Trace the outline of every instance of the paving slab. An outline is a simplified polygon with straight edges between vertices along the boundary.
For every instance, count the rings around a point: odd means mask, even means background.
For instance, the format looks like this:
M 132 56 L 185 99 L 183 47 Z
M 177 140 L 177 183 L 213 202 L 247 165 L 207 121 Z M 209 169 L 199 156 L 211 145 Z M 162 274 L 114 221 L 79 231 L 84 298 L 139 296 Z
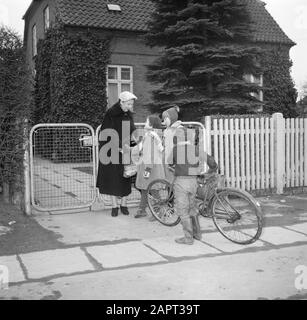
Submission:
M 178 236 L 182 234 L 182 229 L 181 224 L 171 228 L 163 225 L 157 221 L 153 222 L 148 221 L 148 217 L 137 219 L 134 218 L 134 214 L 136 214 L 137 208 L 129 208 L 130 216 L 125 216 L 120 213 L 118 217 L 111 217 L 111 210 L 86 211 L 76 213 L 71 210 L 69 215 L 68 212 L 53 212 L 52 215 L 40 215 L 35 217 L 36 221 L 44 228 L 51 231 L 55 231 L 52 226 L 58 226 L 56 233 L 60 236 L 59 241 L 65 244 L 82 244 L 105 241 L 134 240 L 138 240 L 146 238 L 152 238 L 164 236 Z
M 25 277 L 20 265 L 19 261 L 17 260 L 17 256 L 13 255 L 15 256 L 1 256 L 0 259 L 0 266 L 4 266 L 8 268 L 9 274 L 9 283 L 12 283 L 25 281 Z
M 161 238 L 149 239 L 143 240 L 143 244 L 144 243 L 156 251 L 165 256 L 173 257 L 177 258 L 186 257 L 191 257 L 204 255 L 209 254 L 217 254 L 221 253 L 220 251 L 215 249 L 204 243 L 199 241 L 194 241 L 194 245 L 186 245 L 178 244 L 174 241 L 176 237 L 159 237 Z
M 140 264 L 154 263 L 166 261 L 167 260 L 159 255 L 139 241 L 134 241 L 130 242 L 111 245 L 97 246 L 89 247 L 85 250 L 94 258 L 105 268 L 113 268 L 131 265 Z
M 251 244 L 247 245 L 242 245 L 234 243 L 224 237 L 219 233 L 217 232 L 213 232 L 215 233 L 204 233 L 202 242 L 209 244 L 218 249 L 224 252 L 230 253 L 248 249 L 251 248 L 259 248 L 264 246 L 265 244 L 261 240 L 257 240 L 257 241 Z
M 307 235 L 307 223 L 303 223 L 299 224 L 296 224 L 287 226 L 288 230 L 289 229 L 303 233 Z
M 265 227 L 262 232 L 260 239 L 261 240 L 268 242 L 274 245 L 278 245 L 289 244 L 297 242 L 307 242 L 307 236 L 303 235 L 303 234 L 280 227 Z M 250 234 L 252 230 L 246 229 L 243 231 L 249 234 Z
M 78 272 L 90 271 L 95 270 L 93 266 L 89 261 L 84 252 L 79 248 L 73 248 L 69 249 L 47 250 L 46 251 L 36 252 L 25 254 L 20 255 L 20 257 L 27 270 L 29 279 L 36 279 L 48 277 L 55 275 L 62 274 L 70 274 Z

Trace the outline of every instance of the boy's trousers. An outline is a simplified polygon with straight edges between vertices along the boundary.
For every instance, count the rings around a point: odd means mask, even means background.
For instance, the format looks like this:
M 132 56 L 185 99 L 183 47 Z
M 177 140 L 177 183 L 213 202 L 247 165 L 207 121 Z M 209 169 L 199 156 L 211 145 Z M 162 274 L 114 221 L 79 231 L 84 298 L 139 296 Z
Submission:
M 196 207 L 196 195 L 198 186 L 197 181 L 197 176 L 176 176 L 174 183 L 174 196 L 175 194 L 174 206 L 176 210 L 177 215 L 183 220 L 198 215 L 198 211 Z

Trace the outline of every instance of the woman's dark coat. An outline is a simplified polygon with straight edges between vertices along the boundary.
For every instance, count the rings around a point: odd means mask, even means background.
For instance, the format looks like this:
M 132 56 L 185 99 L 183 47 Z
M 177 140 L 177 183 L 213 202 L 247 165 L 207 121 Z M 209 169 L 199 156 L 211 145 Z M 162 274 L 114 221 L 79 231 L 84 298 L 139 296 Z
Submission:
M 96 185 L 100 193 L 110 195 L 122 197 L 127 196 L 131 193 L 131 178 L 124 178 L 123 175 L 124 166 L 122 163 L 122 154 L 118 149 L 119 164 L 104 164 L 99 160 L 98 172 Z M 126 144 L 130 145 L 130 138 L 131 134 L 135 129 L 135 127 L 131 112 L 124 112 L 121 107 L 119 102 L 118 102 L 106 111 L 101 127 L 100 132 L 105 129 L 113 129 L 118 132 L 119 138 L 119 148 L 122 148 Z M 126 136 L 124 141 L 122 141 L 122 122 L 130 122 L 130 136 Z M 110 136 L 107 141 L 100 141 L 102 139 L 99 139 L 99 150 L 101 151 L 101 147 L 110 141 Z M 107 155 L 110 156 L 111 152 Z

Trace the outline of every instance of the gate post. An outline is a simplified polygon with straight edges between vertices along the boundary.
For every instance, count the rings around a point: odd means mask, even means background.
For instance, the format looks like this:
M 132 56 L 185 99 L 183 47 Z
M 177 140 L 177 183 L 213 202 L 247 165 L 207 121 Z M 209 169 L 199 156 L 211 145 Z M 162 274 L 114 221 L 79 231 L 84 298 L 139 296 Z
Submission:
M 285 179 L 284 180 L 285 174 L 285 120 L 282 113 L 274 113 L 272 116 L 274 121 L 275 137 L 274 136 L 275 148 L 274 147 L 275 155 L 275 160 L 274 158 L 275 166 L 276 192 L 278 194 L 282 194 L 283 192 L 284 185 Z
M 24 167 L 24 213 L 29 216 L 32 212 L 31 211 L 31 192 L 30 187 L 31 189 L 30 174 L 29 144 L 29 140 L 26 138 L 24 138 Z M 24 136 L 27 137 L 28 129 L 28 120 L 27 118 L 24 122 Z

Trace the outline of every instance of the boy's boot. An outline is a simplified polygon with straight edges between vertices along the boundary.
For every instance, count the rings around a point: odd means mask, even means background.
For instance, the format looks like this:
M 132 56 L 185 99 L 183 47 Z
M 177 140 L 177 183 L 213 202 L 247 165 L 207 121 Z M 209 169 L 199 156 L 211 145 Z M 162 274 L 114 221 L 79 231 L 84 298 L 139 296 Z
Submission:
M 147 204 L 147 192 L 145 190 L 141 190 L 141 197 L 139 207 L 135 216 L 133 217 L 135 218 L 139 218 L 147 216 L 146 209 L 145 211 Z
M 133 217 L 135 218 L 139 218 L 147 216 L 147 214 L 145 208 L 143 208 L 139 207 L 135 216 Z
M 180 244 L 192 245 L 194 241 L 193 236 L 193 232 L 192 221 L 190 217 L 184 219 L 182 219 L 181 222 L 185 236 L 186 237 L 175 239 L 175 243 L 176 242 Z
M 202 238 L 201 230 L 199 220 L 199 216 L 197 215 L 191 217 L 193 229 L 193 237 L 197 240 L 201 240 Z

